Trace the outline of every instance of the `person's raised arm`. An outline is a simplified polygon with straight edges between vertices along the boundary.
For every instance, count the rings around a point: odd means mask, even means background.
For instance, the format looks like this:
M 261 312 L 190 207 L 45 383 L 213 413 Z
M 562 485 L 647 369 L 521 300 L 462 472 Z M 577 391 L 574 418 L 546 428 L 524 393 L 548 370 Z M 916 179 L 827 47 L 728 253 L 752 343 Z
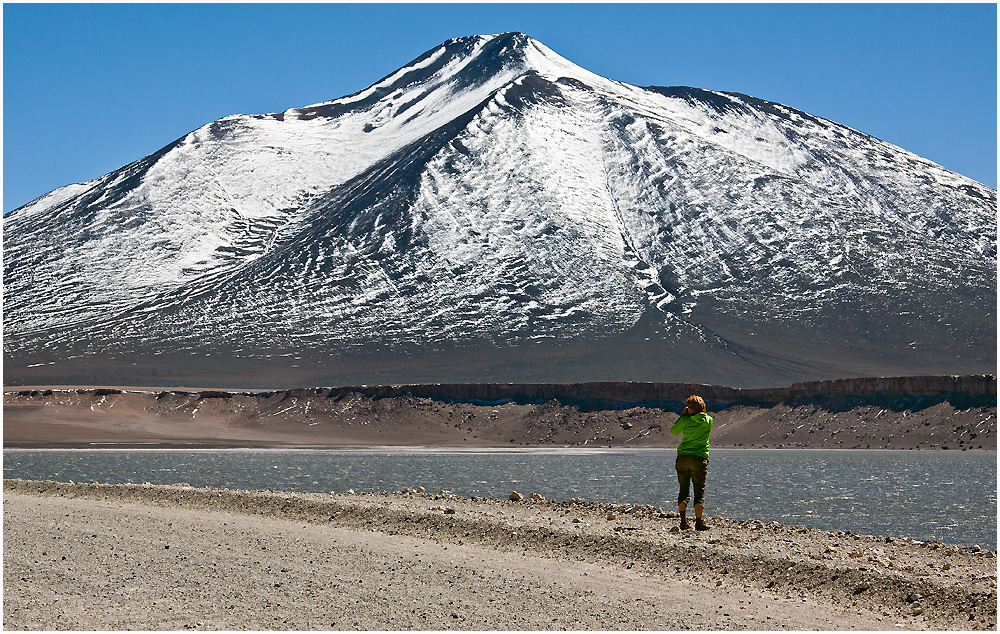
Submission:
M 670 430 L 670 434 L 676 435 L 682 433 L 687 421 L 686 421 L 685 417 L 690 416 L 689 408 L 685 407 L 682 411 L 679 418 L 675 422 L 672 426 Z

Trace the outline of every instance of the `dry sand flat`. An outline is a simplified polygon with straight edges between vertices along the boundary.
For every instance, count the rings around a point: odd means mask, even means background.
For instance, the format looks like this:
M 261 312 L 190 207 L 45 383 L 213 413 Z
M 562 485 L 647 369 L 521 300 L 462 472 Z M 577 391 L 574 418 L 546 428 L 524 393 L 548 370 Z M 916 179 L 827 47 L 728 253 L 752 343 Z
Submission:
M 4 480 L 4 627 L 8 629 L 547 629 L 793 629 L 797 630 L 996 629 L 996 554 L 940 544 L 717 519 L 709 532 L 672 532 L 677 521 L 652 508 L 570 501 L 565 503 L 472 499 L 426 494 L 299 494 L 170 486 L 77 484 Z

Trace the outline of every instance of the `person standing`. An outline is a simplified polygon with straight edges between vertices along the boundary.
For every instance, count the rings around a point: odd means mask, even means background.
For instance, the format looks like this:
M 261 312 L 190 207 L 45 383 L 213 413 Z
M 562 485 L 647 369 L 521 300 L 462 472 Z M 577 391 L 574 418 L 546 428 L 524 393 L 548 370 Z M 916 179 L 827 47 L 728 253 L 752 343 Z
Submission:
M 678 448 L 675 466 L 680 486 L 678 498 L 678 506 L 680 517 L 680 529 L 684 530 L 691 529 L 686 517 L 686 512 L 690 496 L 690 489 L 693 484 L 694 492 L 695 528 L 701 532 L 710 528 L 703 519 L 705 487 L 709 457 L 709 438 L 713 425 L 713 419 L 705 413 L 706 406 L 704 400 L 699 396 L 693 395 L 688 398 L 680 416 L 670 429 L 670 433 L 674 435 L 682 434 L 681 442 Z

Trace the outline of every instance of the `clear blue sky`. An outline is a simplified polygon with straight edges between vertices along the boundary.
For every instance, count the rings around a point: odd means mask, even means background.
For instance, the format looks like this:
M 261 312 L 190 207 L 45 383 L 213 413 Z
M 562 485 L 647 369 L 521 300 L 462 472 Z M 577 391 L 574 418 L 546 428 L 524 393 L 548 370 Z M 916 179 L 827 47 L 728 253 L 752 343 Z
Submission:
M 60 186 L 95 178 L 155 151 L 205 123 L 229 114 L 274 112 L 336 98 L 360 90 L 452 36 L 523 31 L 579 65 L 601 75 L 637 85 L 681 85 L 740 92 L 781 103 L 842 123 L 897 145 L 995 188 L 997 171 L 997 6 L 992 4 L 791 4 L 251 4 L 5 4 L 3 8 L 4 212 Z

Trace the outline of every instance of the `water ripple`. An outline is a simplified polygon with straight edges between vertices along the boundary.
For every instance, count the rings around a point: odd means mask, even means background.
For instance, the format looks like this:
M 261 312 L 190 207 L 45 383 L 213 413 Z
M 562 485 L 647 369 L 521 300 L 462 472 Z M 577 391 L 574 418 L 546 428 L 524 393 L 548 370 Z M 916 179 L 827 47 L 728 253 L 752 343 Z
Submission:
M 422 485 L 429 493 L 443 489 L 462 496 L 506 498 L 512 490 L 539 493 L 552 501 L 577 497 L 606 502 L 647 504 L 674 509 L 677 491 L 673 450 L 627 450 L 494 452 L 419 450 L 173 450 L 107 448 L 62 450 L 4 449 L 4 478 L 168 484 L 183 482 L 196 486 L 323 492 L 398 490 Z M 754 519 L 879 535 L 899 535 L 997 549 L 996 452 L 937 452 L 713 449 L 709 470 L 706 504 L 709 515 L 720 514 L 736 520 Z

